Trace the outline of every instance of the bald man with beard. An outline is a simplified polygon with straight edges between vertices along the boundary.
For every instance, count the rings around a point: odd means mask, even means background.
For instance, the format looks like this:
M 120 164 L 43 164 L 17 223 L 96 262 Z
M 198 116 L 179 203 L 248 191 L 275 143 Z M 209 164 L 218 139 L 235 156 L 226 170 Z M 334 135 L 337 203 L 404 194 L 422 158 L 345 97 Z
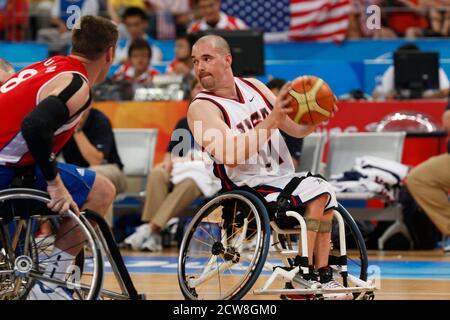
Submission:
M 342 289 L 342 285 L 333 279 L 333 273 L 328 261 L 333 213 L 338 206 L 334 191 L 329 183 L 320 177 L 309 174 L 296 173 L 287 146 L 280 133 L 281 130 L 293 137 L 302 138 L 313 132 L 318 127 L 314 125 L 299 125 L 287 116 L 292 110 L 289 106 L 293 98 L 289 95 L 291 83 L 283 85 L 277 97 L 261 82 L 253 78 L 248 79 L 235 77 L 232 70 L 232 57 L 228 43 L 220 36 L 208 35 L 201 38 L 194 44 L 191 55 L 196 77 L 204 88 L 190 104 L 187 117 L 189 126 L 196 142 L 206 150 L 214 160 L 214 172 L 221 181 L 223 191 L 248 186 L 260 192 L 267 202 L 273 202 L 289 182 L 295 177 L 300 178 L 301 182 L 292 194 L 296 206 L 303 207 L 305 211 L 305 219 L 308 232 L 309 273 L 302 275 L 310 288 Z M 323 294 L 326 299 L 351 299 L 352 295 L 345 293 Z M 268 150 L 268 145 L 275 153 Z M 211 141 L 212 131 L 215 135 Z

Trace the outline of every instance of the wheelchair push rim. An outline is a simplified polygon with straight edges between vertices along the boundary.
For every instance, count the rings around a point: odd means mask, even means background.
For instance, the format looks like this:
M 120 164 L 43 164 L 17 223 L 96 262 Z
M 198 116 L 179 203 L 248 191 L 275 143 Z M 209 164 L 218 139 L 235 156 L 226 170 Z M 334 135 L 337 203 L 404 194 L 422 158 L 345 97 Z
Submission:
M 266 259 L 269 245 L 270 231 L 269 220 L 266 209 L 259 199 L 246 191 L 233 191 L 221 195 L 213 199 L 200 209 L 187 228 L 181 245 L 178 266 L 178 278 L 182 294 L 188 299 L 240 299 L 250 290 L 258 277 Z

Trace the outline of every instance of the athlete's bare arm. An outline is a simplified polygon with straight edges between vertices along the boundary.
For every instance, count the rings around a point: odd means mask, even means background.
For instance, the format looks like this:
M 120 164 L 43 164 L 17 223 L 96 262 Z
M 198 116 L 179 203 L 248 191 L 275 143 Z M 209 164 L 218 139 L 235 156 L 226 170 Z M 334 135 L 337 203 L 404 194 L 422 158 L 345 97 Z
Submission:
M 268 140 L 272 134 L 274 129 L 278 128 L 288 113 L 292 111 L 288 106 L 289 102 L 287 98 L 289 89 L 287 85 L 280 92 L 280 97 L 274 104 L 273 110 L 269 116 L 257 125 L 254 129 L 244 133 L 236 134 L 227 125 L 220 110 L 211 102 L 204 100 L 195 100 L 190 106 L 188 112 L 188 123 L 195 140 L 200 145 L 216 159 L 225 165 L 233 167 L 239 164 L 243 164 L 249 158 L 258 152 L 261 148 Z
M 279 129 L 280 129 L 289 135 L 298 138 L 302 138 L 306 136 L 315 131 L 318 125 L 300 125 L 296 123 L 287 115 L 280 124 Z M 247 78 L 247 80 L 256 86 L 265 96 L 271 104 L 273 106 L 274 106 L 277 98 L 267 86 L 266 86 L 260 81 L 254 78 Z M 290 90 L 289 82 L 284 85 L 288 86 Z M 289 96 L 289 101 L 293 97 Z

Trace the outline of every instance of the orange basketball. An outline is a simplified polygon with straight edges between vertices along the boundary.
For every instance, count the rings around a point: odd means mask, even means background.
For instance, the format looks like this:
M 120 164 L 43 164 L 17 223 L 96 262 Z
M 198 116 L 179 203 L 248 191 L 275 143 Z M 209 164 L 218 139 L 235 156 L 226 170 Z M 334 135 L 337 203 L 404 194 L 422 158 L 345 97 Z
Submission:
M 332 91 L 325 81 L 315 76 L 301 76 L 292 81 L 292 90 L 288 93 L 294 98 L 290 105 L 293 110 L 289 115 L 296 123 L 303 124 L 311 124 L 316 125 L 326 120 L 331 116 L 335 102 L 336 102 L 335 97 Z

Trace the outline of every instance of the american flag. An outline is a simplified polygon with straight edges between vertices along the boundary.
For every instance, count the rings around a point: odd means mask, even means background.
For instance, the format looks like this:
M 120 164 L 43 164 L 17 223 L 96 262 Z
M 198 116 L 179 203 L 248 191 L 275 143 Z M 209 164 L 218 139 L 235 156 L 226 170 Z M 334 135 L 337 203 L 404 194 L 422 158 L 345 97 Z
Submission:
M 339 42 L 344 41 L 349 22 L 349 14 L 351 11 L 351 0 L 222 0 L 222 10 L 229 15 L 236 16 L 242 19 L 250 28 L 262 28 L 265 32 L 265 37 L 266 41 L 292 40 L 315 41 L 332 41 Z

